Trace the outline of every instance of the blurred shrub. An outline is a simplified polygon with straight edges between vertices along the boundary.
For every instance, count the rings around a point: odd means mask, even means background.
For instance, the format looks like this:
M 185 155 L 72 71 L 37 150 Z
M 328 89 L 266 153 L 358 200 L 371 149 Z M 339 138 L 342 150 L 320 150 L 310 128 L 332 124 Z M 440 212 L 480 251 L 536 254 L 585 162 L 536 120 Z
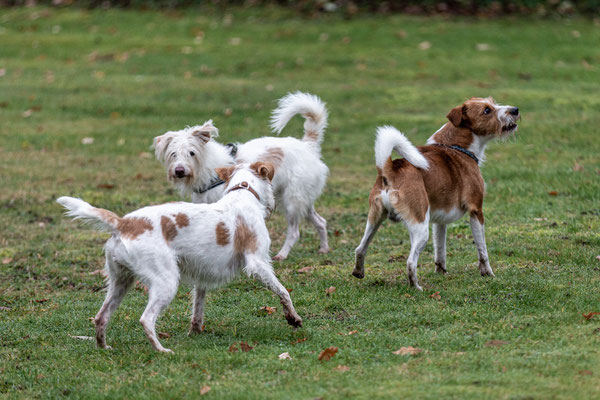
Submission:
M 566 15 L 575 14 L 596 15 L 600 14 L 600 0 L 509 0 L 505 1 L 493 0 L 449 0 L 445 1 L 433 0 L 279 0 L 0 0 L 0 6 L 8 7 L 13 6 L 47 5 L 59 7 L 74 6 L 90 8 L 107 8 L 116 7 L 140 9 L 170 9 L 209 5 L 220 8 L 232 5 L 250 7 L 272 4 L 294 9 L 303 14 L 313 15 L 320 13 L 341 13 L 347 16 L 351 16 L 358 13 L 397 13 L 420 14 L 457 14 L 490 16 L 508 14 Z

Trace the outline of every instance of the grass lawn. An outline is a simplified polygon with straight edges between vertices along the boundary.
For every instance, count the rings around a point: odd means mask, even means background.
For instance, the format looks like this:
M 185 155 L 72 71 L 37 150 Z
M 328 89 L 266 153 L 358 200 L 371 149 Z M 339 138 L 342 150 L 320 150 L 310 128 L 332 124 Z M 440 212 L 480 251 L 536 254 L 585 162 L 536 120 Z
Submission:
M 334 16 L 306 20 L 277 9 L 220 11 L 192 9 L 169 13 L 32 8 L 0 10 L 0 380 L 0 398 L 163 398 L 196 397 L 211 387 L 205 398 L 502 398 L 519 399 L 599 397 L 600 384 L 600 317 L 584 318 L 581 314 L 600 311 L 600 159 L 600 26 L 584 19 L 558 21 L 512 18 L 492 20 L 367 16 L 348 21 Z M 190 288 L 182 287 L 157 329 L 170 335 L 162 343 L 175 351 L 174 356 L 154 353 L 138 321 L 147 299 L 141 286 L 129 293 L 106 332 L 113 351 L 100 351 L 93 343 L 68 336 L 94 336 L 91 321 L 103 301 L 102 246 L 108 236 L 64 218 L 55 198 L 69 194 L 122 214 L 143 206 L 179 199 L 149 149 L 153 136 L 213 118 L 223 142 L 242 141 L 268 134 L 268 118 L 277 98 L 295 89 L 315 93 L 328 103 L 330 119 L 322 154 L 332 173 L 316 208 L 327 219 L 332 252 L 318 256 L 318 238 L 313 228 L 303 223 L 300 240 L 287 260 L 274 265 L 277 274 L 290 293 L 305 326 L 295 331 L 285 323 L 278 300 L 254 281 L 241 279 L 208 295 L 204 334 L 189 338 Z M 354 251 L 366 223 L 368 193 L 375 177 L 373 148 L 375 126 L 389 123 L 404 131 L 415 144 L 421 144 L 444 123 L 448 110 L 470 96 L 489 96 L 520 108 L 524 117 L 515 139 L 489 146 L 483 173 L 488 186 L 485 203 L 487 244 L 496 279 L 480 278 L 467 217 L 448 228 L 448 276 L 435 274 L 431 241 L 420 258 L 421 294 L 408 286 L 404 267 L 410 244 L 405 227 L 385 222 L 367 256 L 365 280 L 352 278 Z M 275 251 L 283 244 L 284 219 L 279 213 L 268 223 Z M 283 133 L 300 137 L 303 119 L 297 117 Z M 319 352 L 333 345 L 340 349 L 330 361 L 318 361 Z M 397 355 L 392 352 L 408 345 L 423 350 L 417 355 Z M 230 353 L 230 345 L 244 341 L 254 349 Z M 265 305 L 279 308 L 275 314 L 264 315 L 258 310 Z M 277 359 L 285 351 L 293 360 Z

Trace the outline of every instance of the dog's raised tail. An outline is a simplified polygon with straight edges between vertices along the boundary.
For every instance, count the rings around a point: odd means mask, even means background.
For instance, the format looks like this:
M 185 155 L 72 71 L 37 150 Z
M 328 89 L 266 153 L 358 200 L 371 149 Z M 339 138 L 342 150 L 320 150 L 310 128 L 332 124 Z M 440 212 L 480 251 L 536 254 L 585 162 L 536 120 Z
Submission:
M 320 145 L 323 139 L 325 129 L 327 125 L 328 114 L 325 103 L 317 96 L 308 93 L 297 92 L 290 93 L 279 100 L 278 107 L 273 112 L 271 118 L 271 129 L 278 134 L 281 132 L 293 116 L 300 113 L 305 119 L 303 140 L 315 142 Z
M 406 159 L 411 164 L 418 168 L 426 170 L 429 168 L 429 164 L 427 160 L 420 152 L 402 133 L 392 126 L 377 127 L 377 134 L 375 142 L 375 150 L 376 166 L 382 170 L 383 170 L 385 163 L 390 157 L 393 150 Z
M 80 199 L 71 197 L 64 196 L 57 199 L 57 202 L 67 209 L 66 215 L 73 217 L 75 219 L 80 219 L 87 223 L 95 226 L 102 231 L 113 232 L 116 230 L 120 219 L 117 215 L 110 211 L 94 207 Z

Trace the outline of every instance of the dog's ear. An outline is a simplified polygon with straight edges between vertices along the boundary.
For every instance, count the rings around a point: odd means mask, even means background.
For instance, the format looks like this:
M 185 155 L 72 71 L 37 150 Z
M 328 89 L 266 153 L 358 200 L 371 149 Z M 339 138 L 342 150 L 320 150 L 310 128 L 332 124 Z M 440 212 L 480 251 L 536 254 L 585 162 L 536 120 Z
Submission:
M 235 168 L 234 166 L 229 166 L 231 167 L 224 167 L 216 168 L 215 171 L 220 179 L 226 182 L 230 179 L 233 173 Z
M 160 162 L 164 163 L 168 147 L 175 135 L 171 132 L 168 132 L 160 136 L 158 136 L 153 139 L 153 143 L 152 147 L 154 148 L 156 157 Z
M 269 179 L 267 180 L 272 181 L 275 171 L 274 165 L 269 162 L 255 162 L 249 167 L 253 170 L 261 177 L 264 179 Z
M 199 139 L 204 143 L 206 143 L 213 137 L 218 137 L 218 129 L 213 125 L 212 120 L 208 120 L 201 127 L 197 127 L 192 133 L 192 137 L 193 136 Z
M 447 114 L 446 118 L 456 127 L 460 127 L 463 123 L 465 119 L 466 115 L 466 106 L 465 104 L 455 107 Z

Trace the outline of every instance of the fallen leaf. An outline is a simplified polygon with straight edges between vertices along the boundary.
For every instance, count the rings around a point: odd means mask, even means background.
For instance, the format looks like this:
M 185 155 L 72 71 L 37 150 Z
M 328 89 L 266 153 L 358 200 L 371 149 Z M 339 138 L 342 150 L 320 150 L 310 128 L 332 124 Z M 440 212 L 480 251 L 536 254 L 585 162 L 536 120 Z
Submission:
M 158 334 L 159 338 L 163 339 L 167 339 L 171 337 L 171 335 L 169 333 L 165 332 L 159 332 Z
M 592 376 L 593 375 L 592 371 L 588 370 L 583 370 L 579 371 L 579 374 L 582 375 Z
M 342 365 L 338 365 L 338 366 L 333 369 L 343 372 L 346 372 L 350 370 L 350 367 Z
M 268 314 L 272 314 L 277 311 L 275 307 L 265 306 L 264 306 L 260 308 L 260 311 L 263 311 L 267 313 Z
M 584 313 L 582 314 L 584 318 L 586 321 L 590 321 L 593 317 L 595 315 L 600 315 L 600 312 L 591 312 L 587 314 Z
M 327 296 L 328 296 L 334 292 L 336 291 L 336 287 L 332 286 L 327 289 L 326 290 L 325 292 Z
M 84 137 L 86 138 L 82 138 L 81 142 L 83 145 L 87 145 L 95 143 L 94 142 L 94 138 L 90 137 Z
M 320 361 L 327 361 L 334 357 L 337 352 L 338 352 L 338 348 L 333 346 L 325 349 L 319 354 L 318 359 Z
M 428 41 L 423 41 L 425 42 L 421 42 L 418 47 L 422 50 L 429 50 L 427 49 L 431 48 L 431 43 Z
M 421 353 L 423 350 L 419 348 L 415 348 L 411 346 L 406 346 L 408 347 L 401 347 L 399 350 L 393 351 L 393 354 L 400 355 L 415 355 Z
M 230 108 L 226 108 L 224 111 L 224 115 L 227 116 L 231 116 L 232 114 L 232 109 Z
M 238 349 L 236 343 L 232 343 L 234 344 L 231 344 L 228 350 L 228 351 L 233 353 L 238 351 Z
M 348 335 L 352 335 L 358 333 L 358 331 L 356 330 L 352 330 L 354 331 L 350 331 L 349 330 Z
M 551 196 L 557 196 L 558 194 L 558 192 L 556 191 L 550 191 L 547 193 Z
M 490 49 L 490 48 L 489 44 L 484 43 L 480 43 L 476 45 L 476 49 L 479 51 L 486 51 Z
M 599 262 L 600 260 L 600 255 L 596 256 L 596 258 Z
M 487 342 L 486 341 L 485 346 L 492 347 L 499 347 L 505 344 L 509 344 L 508 343 L 507 341 L 499 340 L 491 340 Z
M 575 163 L 573 167 L 573 170 L 576 171 L 581 171 L 583 170 L 583 166 L 580 164 L 576 162 Z
M 42 299 L 36 299 L 35 301 L 38 303 L 43 303 L 48 301 L 49 299 L 50 298 L 46 298 Z
M 300 338 L 296 340 L 296 343 L 301 343 L 307 340 L 307 339 L 305 336 L 304 338 Z
M 429 297 L 437 300 L 441 300 L 441 294 L 440 296 L 439 291 L 438 291 L 434 293 L 429 296 Z
M 9 257 L 5 258 L 2 259 L 2 264 L 5 265 L 11 262 L 12 262 L 13 259 Z
M 0 311 L 9 311 L 10 309 L 9 307 L 1 306 L 0 307 Z
M 407 293 L 403 295 L 405 296 L 403 297 L 407 298 L 411 298 L 412 296 L 408 293 Z
M 28 118 L 29 117 L 33 114 L 33 110 L 29 109 L 27 110 L 22 113 L 22 117 L 24 118 Z
M 99 184 L 98 183 L 97 188 L 106 189 L 112 189 L 116 186 L 113 184 L 109 184 L 103 183 L 105 184 Z
M 301 268 L 296 271 L 299 273 L 307 273 L 312 271 L 314 267 L 307 266 L 302 268 Z
M 200 394 L 203 395 L 205 395 L 207 393 L 211 390 L 211 387 L 209 386 L 203 386 L 200 390 Z
M 533 218 L 535 222 L 536 221 L 546 221 L 549 219 L 545 218 Z
M 46 377 L 42 374 L 38 374 L 36 377 L 36 379 L 41 380 L 39 379 L 43 379 Z
M 91 275 L 97 275 L 99 274 L 103 276 L 107 276 L 107 275 L 104 269 L 98 269 L 89 273 Z
M 253 349 L 253 347 L 249 345 L 245 342 L 240 342 L 240 347 L 243 352 L 247 352 Z
M 292 359 L 289 353 L 290 352 L 286 352 L 279 354 L 278 357 L 281 360 L 290 360 Z
M 241 38 L 237 37 L 233 37 L 229 39 L 229 44 L 233 46 L 237 46 L 241 44 Z
M 68 336 L 74 339 L 83 340 L 95 340 L 95 338 L 88 336 L 77 336 L 68 334 Z
M 140 152 L 138 156 L 139 158 L 148 159 L 152 158 L 152 155 L 148 152 Z

